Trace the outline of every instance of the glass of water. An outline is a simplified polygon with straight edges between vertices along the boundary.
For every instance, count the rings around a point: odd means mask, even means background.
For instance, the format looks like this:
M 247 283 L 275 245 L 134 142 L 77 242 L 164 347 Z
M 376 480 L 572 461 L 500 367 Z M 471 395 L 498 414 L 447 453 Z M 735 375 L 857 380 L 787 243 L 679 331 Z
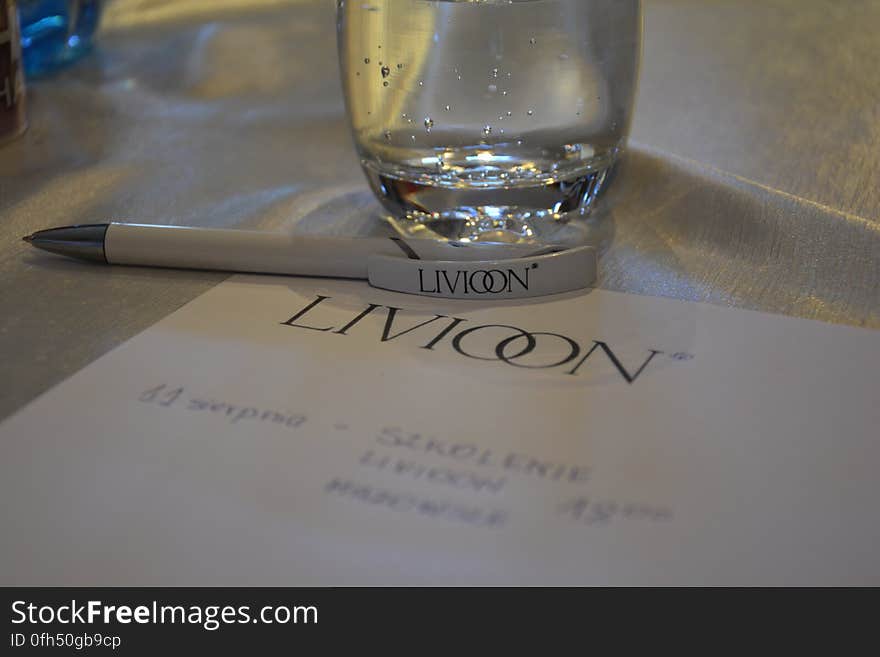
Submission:
M 370 185 L 389 213 L 394 226 L 405 234 L 446 239 L 503 242 L 589 241 L 588 217 L 625 145 L 635 98 L 641 52 L 641 0 L 338 0 L 338 29 L 341 70 L 350 122 L 359 155 Z

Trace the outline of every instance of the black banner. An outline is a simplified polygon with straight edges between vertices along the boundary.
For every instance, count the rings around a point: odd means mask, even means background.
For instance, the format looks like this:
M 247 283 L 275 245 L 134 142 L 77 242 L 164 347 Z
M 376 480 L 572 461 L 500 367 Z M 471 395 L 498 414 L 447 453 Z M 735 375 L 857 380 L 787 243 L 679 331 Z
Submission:
M 446 647 L 468 654 L 480 647 L 513 648 L 518 655 L 527 644 L 543 648 L 539 654 L 568 645 L 585 648 L 609 641 L 617 650 L 635 641 L 651 644 L 689 640 L 713 630 L 728 633 L 734 629 L 740 638 L 758 633 L 767 636 L 786 632 L 786 622 L 802 638 L 811 618 L 830 630 L 827 594 L 819 606 L 804 591 L 732 590 L 701 591 L 614 589 L 452 589 L 389 589 L 218 588 L 202 589 L 162 588 L 111 589 L 99 588 L 2 588 L 4 627 L 0 655 L 83 654 L 123 655 L 219 651 L 251 654 L 294 652 L 302 648 L 371 653 L 380 650 L 394 654 Z

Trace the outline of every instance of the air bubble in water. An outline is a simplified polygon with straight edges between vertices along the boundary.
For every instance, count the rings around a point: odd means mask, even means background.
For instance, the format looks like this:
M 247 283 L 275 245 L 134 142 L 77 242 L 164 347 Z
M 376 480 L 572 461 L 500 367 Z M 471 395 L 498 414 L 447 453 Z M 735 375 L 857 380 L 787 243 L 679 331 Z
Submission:
M 371 60 L 369 59 L 371 58 L 365 58 L 364 61 L 365 64 L 369 64 Z
M 444 109 L 448 112 L 451 110 L 451 106 L 449 105 L 445 105 Z
M 486 137 L 487 136 L 491 135 L 492 131 L 492 127 L 488 125 L 486 125 L 483 129 L 483 133 Z
M 529 116 L 533 116 L 534 112 L 534 111 L 530 109 L 527 111 L 527 115 Z
M 424 121 L 424 124 L 427 132 L 430 133 L 432 128 L 434 127 L 434 122 L 432 118 L 430 117 L 426 117 Z
M 534 37 L 530 39 L 529 43 L 533 46 L 535 45 L 537 41 Z
M 390 74 L 390 68 L 387 66 L 383 66 L 381 69 L 381 74 L 383 78 L 387 78 Z
M 384 134 L 385 139 L 390 142 L 392 139 L 392 135 L 390 131 L 386 131 Z

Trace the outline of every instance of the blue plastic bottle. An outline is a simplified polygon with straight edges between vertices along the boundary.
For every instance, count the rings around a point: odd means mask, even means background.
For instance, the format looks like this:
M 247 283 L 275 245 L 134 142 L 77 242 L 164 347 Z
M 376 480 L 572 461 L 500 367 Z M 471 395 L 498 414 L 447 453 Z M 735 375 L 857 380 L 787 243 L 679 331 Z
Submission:
M 98 27 L 103 1 L 99 0 L 19 0 L 24 69 L 27 75 L 33 77 L 44 75 L 78 59 L 91 48 L 94 35 Z

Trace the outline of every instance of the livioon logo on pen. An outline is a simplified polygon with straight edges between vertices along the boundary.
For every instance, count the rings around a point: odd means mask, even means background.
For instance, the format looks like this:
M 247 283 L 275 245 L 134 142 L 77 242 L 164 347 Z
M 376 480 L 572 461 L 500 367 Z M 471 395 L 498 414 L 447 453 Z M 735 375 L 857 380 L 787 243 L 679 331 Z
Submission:
M 426 294 L 474 295 L 489 295 L 510 294 L 515 291 L 529 291 L 529 274 L 537 265 L 525 266 L 520 272 L 512 268 L 504 269 L 487 269 L 472 271 L 461 269 L 451 272 L 445 269 L 419 270 L 419 292 Z
M 420 334 L 424 342 L 420 341 L 419 348 L 431 351 L 448 344 L 455 353 L 468 359 L 484 362 L 500 362 L 512 367 L 529 370 L 557 370 L 563 375 L 578 376 L 589 366 L 604 367 L 618 374 L 628 384 L 632 385 L 651 367 L 656 365 L 664 351 L 649 348 L 634 357 L 627 352 L 627 363 L 606 341 L 594 340 L 584 343 L 562 334 L 544 331 L 536 332 L 505 324 L 491 324 L 471 325 L 466 319 L 437 314 L 430 318 L 408 326 L 404 326 L 399 315 L 404 309 L 371 303 L 344 323 L 321 321 L 320 305 L 333 297 L 316 295 L 315 299 L 280 325 L 293 328 L 348 337 L 367 317 L 384 311 L 385 319 L 378 341 L 385 343 L 410 335 Z M 496 280 L 496 288 L 502 284 Z

